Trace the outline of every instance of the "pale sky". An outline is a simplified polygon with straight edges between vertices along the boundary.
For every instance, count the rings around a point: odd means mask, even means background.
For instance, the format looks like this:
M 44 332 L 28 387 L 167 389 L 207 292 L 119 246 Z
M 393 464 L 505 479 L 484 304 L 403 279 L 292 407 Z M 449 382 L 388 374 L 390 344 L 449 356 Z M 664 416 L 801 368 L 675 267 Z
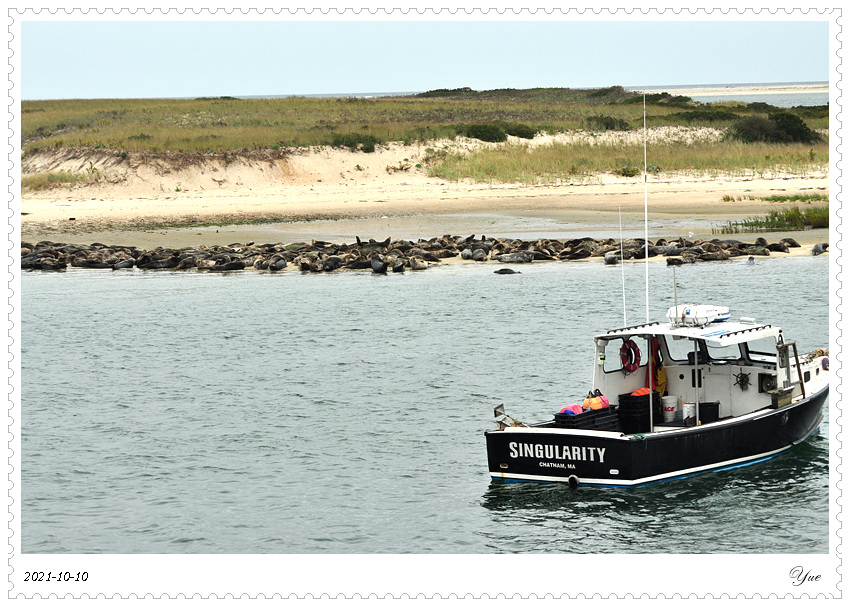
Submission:
M 823 21 L 595 21 L 469 22 L 447 21 L 321 21 L 317 22 L 267 21 L 23 21 L 21 37 L 21 95 L 22 99 L 126 98 L 411 92 L 467 86 L 476 89 L 550 87 L 586 88 L 619 85 L 629 87 L 716 84 L 828 81 L 830 76 L 827 15 Z

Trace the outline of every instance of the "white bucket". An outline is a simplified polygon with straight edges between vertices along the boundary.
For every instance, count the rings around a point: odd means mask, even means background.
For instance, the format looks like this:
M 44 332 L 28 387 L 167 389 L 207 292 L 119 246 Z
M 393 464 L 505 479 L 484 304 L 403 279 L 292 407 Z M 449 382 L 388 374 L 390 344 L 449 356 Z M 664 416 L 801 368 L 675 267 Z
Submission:
M 678 397 L 674 395 L 675 396 L 665 396 L 661 397 L 661 402 L 663 409 L 664 421 L 669 422 L 675 420 L 675 415 L 678 405 Z
M 683 419 L 687 425 L 696 425 L 696 403 L 683 403 Z M 688 421 L 690 418 L 690 422 Z

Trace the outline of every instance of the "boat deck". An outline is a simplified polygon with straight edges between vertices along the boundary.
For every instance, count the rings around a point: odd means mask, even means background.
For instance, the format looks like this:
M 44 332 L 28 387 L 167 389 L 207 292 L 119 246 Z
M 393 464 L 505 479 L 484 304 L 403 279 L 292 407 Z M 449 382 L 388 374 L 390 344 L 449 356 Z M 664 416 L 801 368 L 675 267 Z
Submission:
M 662 432 L 674 430 L 689 427 L 693 427 L 693 424 L 690 425 L 686 424 L 684 420 L 675 420 L 673 421 L 667 421 L 657 424 L 653 424 L 653 432 Z M 705 422 L 708 423 L 715 423 L 713 422 Z M 714 421 L 720 421 L 719 419 Z
M 691 427 L 694 427 L 694 424 L 686 424 L 683 419 L 679 418 L 671 421 L 664 421 L 653 425 L 652 433 L 659 433 Z M 531 427 L 545 429 L 558 429 L 562 430 L 567 429 L 553 421 L 549 421 L 532 424 Z M 726 417 L 701 423 L 701 426 L 707 425 L 730 419 L 732 417 Z M 594 428 L 576 428 L 572 430 L 598 430 Z M 633 434 L 645 434 L 649 432 L 641 432 Z

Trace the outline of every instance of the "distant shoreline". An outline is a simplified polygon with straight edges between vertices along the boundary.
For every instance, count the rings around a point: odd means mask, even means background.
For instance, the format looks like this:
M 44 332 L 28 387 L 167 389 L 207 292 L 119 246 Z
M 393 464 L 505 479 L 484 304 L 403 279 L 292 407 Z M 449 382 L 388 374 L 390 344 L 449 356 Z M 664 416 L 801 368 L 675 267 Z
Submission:
M 674 95 L 697 96 L 731 94 L 777 94 L 800 93 L 824 93 L 829 91 L 829 82 L 819 82 L 768 83 L 716 84 L 704 84 L 647 86 L 623 86 L 626 90 L 639 93 L 644 91 L 648 93 L 667 92 Z M 400 91 L 329 93 L 292 93 L 270 94 L 232 95 L 237 99 L 276 99 L 299 98 L 371 98 L 415 96 L 429 91 Z M 57 98 L 34 98 L 21 100 L 27 102 L 61 100 Z M 155 99 L 182 100 L 190 100 L 198 97 L 159 97 Z M 597 87 L 566 87 L 577 90 L 590 90 Z
M 627 89 L 639 93 L 645 92 L 650 93 L 666 92 L 672 95 L 679 95 L 691 97 L 700 96 L 728 96 L 751 95 L 778 95 L 814 93 L 829 93 L 829 83 L 806 83 L 790 84 L 748 85 L 719 85 L 668 87 L 627 87 Z

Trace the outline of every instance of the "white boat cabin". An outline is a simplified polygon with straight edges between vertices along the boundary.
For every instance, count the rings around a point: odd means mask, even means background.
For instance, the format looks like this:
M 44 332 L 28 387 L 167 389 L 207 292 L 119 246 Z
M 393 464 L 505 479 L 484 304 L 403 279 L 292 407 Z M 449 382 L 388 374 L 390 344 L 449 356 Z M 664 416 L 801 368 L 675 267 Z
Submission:
M 719 419 L 741 416 L 763 408 L 784 406 L 815 393 L 828 384 L 828 361 L 821 351 L 802 358 L 793 342 L 784 342 L 781 328 L 756 323 L 752 318 L 738 321 L 708 322 L 702 325 L 677 321 L 675 311 L 669 323 L 654 323 L 610 331 L 595 337 L 595 358 L 592 384 L 615 405 L 619 395 L 629 394 L 648 385 L 647 366 L 651 363 L 654 371 L 661 367 L 666 380 L 665 395 L 676 396 L 679 411 L 687 403 L 719 403 Z M 652 426 L 663 424 L 663 420 L 655 418 Z

